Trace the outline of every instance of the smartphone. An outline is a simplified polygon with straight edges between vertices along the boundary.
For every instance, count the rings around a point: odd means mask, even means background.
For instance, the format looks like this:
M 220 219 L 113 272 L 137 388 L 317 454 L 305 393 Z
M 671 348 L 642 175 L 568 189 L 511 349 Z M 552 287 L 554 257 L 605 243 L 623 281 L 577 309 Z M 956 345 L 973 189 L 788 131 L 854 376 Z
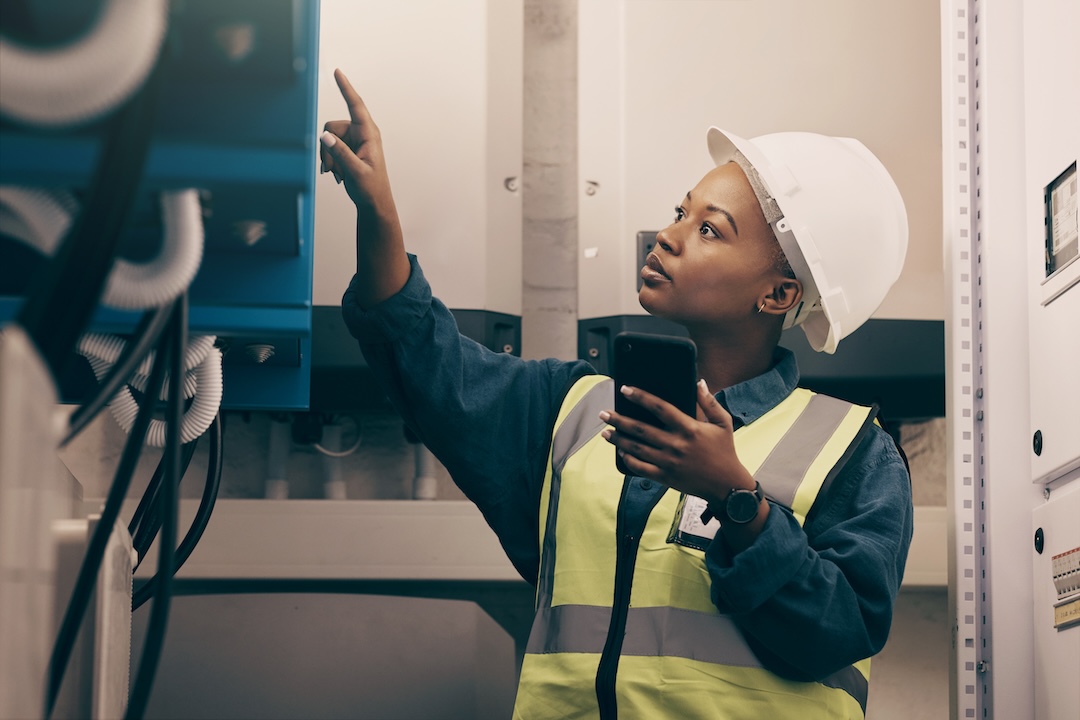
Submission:
M 613 377 L 615 385 L 614 409 L 618 413 L 658 427 L 665 427 L 657 416 L 625 397 L 618 389 L 625 385 L 642 389 L 665 400 L 692 417 L 696 417 L 697 395 L 696 345 L 689 338 L 629 332 L 622 332 L 615 337 L 613 355 Z M 616 455 L 617 469 L 624 474 L 628 472 Z

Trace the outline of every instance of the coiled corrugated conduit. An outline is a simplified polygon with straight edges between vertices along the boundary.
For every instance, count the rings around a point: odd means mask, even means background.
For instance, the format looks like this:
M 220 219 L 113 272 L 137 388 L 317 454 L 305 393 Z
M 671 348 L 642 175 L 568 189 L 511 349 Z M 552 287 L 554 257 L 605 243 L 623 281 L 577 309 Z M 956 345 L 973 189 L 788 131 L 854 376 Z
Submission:
M 161 203 L 164 239 L 160 254 L 149 262 L 136 263 L 121 259 L 117 260 L 107 282 L 101 302 L 111 307 L 126 310 L 138 310 L 161 306 L 173 300 L 190 285 L 201 263 L 204 241 L 201 208 L 197 192 L 194 188 L 161 193 Z M 71 224 L 78 205 L 71 193 L 54 190 L 42 190 L 11 186 L 0 186 L 0 232 L 20 240 L 47 256 L 53 255 Z
M 181 426 L 181 443 L 186 444 L 201 436 L 214 420 L 220 406 L 223 391 L 222 372 L 222 355 L 214 345 L 215 336 L 199 336 L 192 339 L 186 347 L 184 361 L 183 394 L 185 399 L 195 397 L 191 405 L 184 413 Z M 80 341 L 78 351 L 87 358 L 99 382 L 105 377 L 122 350 L 126 341 L 116 336 L 86 334 Z M 130 432 L 139 408 L 131 390 L 125 385 L 108 405 L 117 422 L 125 432 Z M 146 444 L 152 447 L 163 447 L 165 443 L 165 422 L 153 418 L 147 431 Z M 148 371 L 152 364 L 154 352 L 138 368 L 129 384 L 137 389 L 145 386 Z M 166 398 L 169 385 L 173 380 L 170 376 L 161 390 L 162 399 Z
M 108 280 L 101 302 L 117 309 L 138 310 L 162 306 L 173 301 L 189 286 L 201 263 L 204 242 L 201 209 L 197 192 L 188 189 L 161 193 L 164 234 L 162 249 L 156 258 L 143 264 L 118 259 Z M 63 191 L 1 186 L 0 191 L 0 232 L 28 244 L 46 256 L 53 255 L 67 232 L 79 205 L 71 194 Z M 201 336 L 191 339 L 185 351 L 183 385 L 184 399 L 195 398 L 183 417 L 180 442 L 188 443 L 202 435 L 214 420 L 222 398 L 222 355 L 214 346 L 215 336 Z M 115 336 L 87 334 L 80 340 L 77 350 L 88 359 L 98 380 L 102 380 L 119 358 L 127 341 Z M 138 411 L 138 405 L 129 387 L 124 386 L 109 403 L 110 410 L 125 432 L 130 432 Z M 152 353 L 137 368 L 127 384 L 139 391 L 144 389 L 153 361 Z M 165 423 L 156 419 L 151 421 L 146 440 L 150 447 L 163 447 L 165 443 Z M 162 390 L 162 398 L 166 397 L 169 378 Z
M 0 84 L 5 90 L 0 96 L 0 112 L 12 119 L 29 124 L 56 127 L 85 123 L 101 117 L 124 101 L 144 83 L 158 56 L 167 23 L 168 0 L 104 0 L 96 25 L 75 42 L 56 48 L 35 48 L 22 45 L 0 35 Z

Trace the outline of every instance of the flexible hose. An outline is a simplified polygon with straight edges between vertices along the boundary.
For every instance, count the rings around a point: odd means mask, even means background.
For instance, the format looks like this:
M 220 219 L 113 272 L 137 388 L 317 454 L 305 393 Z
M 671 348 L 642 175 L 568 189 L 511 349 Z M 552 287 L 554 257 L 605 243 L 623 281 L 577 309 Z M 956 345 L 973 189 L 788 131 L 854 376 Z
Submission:
M 184 412 L 181 430 L 181 442 L 187 444 L 204 433 L 218 412 L 223 390 L 221 354 L 213 345 L 215 339 L 212 335 L 193 338 L 185 349 L 182 366 L 184 370 L 183 392 L 185 398 L 195 397 L 191 406 Z M 121 357 L 126 341 L 114 336 L 87 334 L 80 339 L 78 351 L 87 358 L 99 382 L 107 376 L 112 366 Z M 139 407 L 130 389 L 123 385 L 108 405 L 117 422 L 125 432 L 129 432 Z M 155 419 L 151 423 L 146 442 L 150 447 L 163 447 L 165 440 L 165 423 Z M 156 356 L 152 352 L 136 372 L 130 383 L 138 388 L 144 386 L 146 378 L 137 376 L 148 362 L 152 367 Z M 170 377 L 166 382 L 166 388 L 172 382 Z
M 0 114 L 28 124 L 57 127 L 92 121 L 102 116 L 124 101 L 142 85 L 155 64 L 167 24 L 168 0 L 105 0 L 97 24 L 78 41 L 56 49 L 38 49 L 19 45 L 0 35 L 0 84 L 5 90 L 0 96 Z
M 109 277 L 103 298 L 105 304 L 118 309 L 135 310 L 162 305 L 175 299 L 190 285 L 201 264 L 204 240 L 201 207 L 196 189 L 163 192 L 161 198 L 164 232 L 164 241 L 161 251 L 155 259 L 146 263 L 134 263 L 120 260 L 116 263 Z
M 172 301 L 190 285 L 201 264 L 204 241 L 202 212 L 197 191 L 193 189 L 163 192 L 160 197 L 164 235 L 161 251 L 152 261 L 136 263 L 121 259 L 116 261 L 108 278 L 102 299 L 104 305 L 123 310 L 137 310 L 162 306 Z M 52 257 L 70 226 L 73 215 L 78 211 L 78 205 L 70 194 L 62 191 L 47 191 L 11 186 L 0 186 L 0 232 L 22 241 L 46 256 Z
M 177 549 L 174 567 L 174 574 L 183 566 L 200 540 L 208 524 L 216 502 L 220 487 L 223 464 L 222 443 L 223 439 L 222 420 L 219 413 L 208 432 L 210 445 L 206 480 L 201 500 L 192 523 Z M 160 576 L 156 574 L 133 592 L 132 611 L 136 610 L 152 596 L 160 580 Z M 136 546 L 141 558 L 149 549 L 157 533 L 156 526 L 144 546 Z M 147 517 L 148 521 L 152 517 L 160 520 L 160 513 Z
M 223 390 L 222 367 L 222 357 L 219 350 L 213 347 L 206 357 L 194 370 L 196 390 L 192 404 L 183 414 L 181 429 L 181 444 L 187 444 L 203 434 L 212 422 L 220 407 Z M 129 432 L 139 407 L 127 386 L 121 388 L 109 406 L 117 422 L 125 432 Z M 165 422 L 154 419 L 147 433 L 146 445 L 153 447 L 163 447 L 165 442 Z M 102 377 L 107 370 L 100 360 L 89 358 L 96 375 L 100 372 Z
M 69 192 L 54 190 L 43 190 L 14 186 L 0 186 L 0 233 L 18 240 L 36 249 L 44 255 L 52 256 L 70 227 L 73 215 L 78 211 L 78 204 Z
M 107 376 L 114 366 L 96 357 L 87 356 L 88 361 L 99 383 L 104 383 Z M 185 400 L 193 397 L 197 391 L 197 381 L 193 372 L 184 374 L 182 393 Z M 141 393 L 145 392 L 146 378 L 141 376 L 132 376 L 125 385 L 132 387 Z M 170 385 L 168 379 L 160 394 L 159 400 L 166 399 Z M 110 399 L 110 403 L 117 398 L 123 385 L 119 385 Z
M 126 344 L 125 348 L 104 379 L 100 381 L 94 395 L 77 409 L 69 418 L 69 427 L 66 436 L 61 440 L 60 447 L 64 447 L 79 434 L 94 419 L 132 375 L 135 368 L 157 343 L 171 316 L 175 302 L 145 313 L 134 334 L 132 341 Z
M 159 488 L 166 469 L 164 453 L 145 489 L 142 497 L 128 524 L 128 530 L 133 542 L 133 546 L 139 557 L 135 569 L 136 571 L 152 541 L 144 544 L 140 543 L 140 535 L 143 531 L 148 517 L 156 507 Z M 199 439 L 182 447 L 181 458 L 181 477 L 185 476 L 196 451 Z
M 115 364 L 126 346 L 127 341 L 121 337 L 102 334 L 89 333 L 81 336 L 77 351 L 84 356 L 96 358 L 109 365 Z M 183 368 L 186 373 L 195 369 L 207 356 L 214 346 L 215 335 L 193 336 L 184 351 Z M 134 371 L 135 375 L 147 376 L 157 354 L 151 352 Z
M 171 602 L 178 519 L 179 493 L 178 485 L 182 475 L 180 466 L 182 445 L 180 437 L 182 402 L 178 383 L 174 383 L 168 399 L 166 415 L 167 441 L 163 455 L 166 459 L 165 473 L 159 492 L 158 508 L 162 521 L 159 545 L 158 571 L 162 577 L 157 586 L 148 622 L 142 651 L 124 716 L 125 720 L 141 720 L 144 715 L 163 650 Z M 174 350 L 169 358 L 169 374 L 176 377 L 182 374 L 182 349 L 187 345 L 188 308 L 186 293 L 177 302 L 172 330 L 176 333 L 170 344 Z
M 104 377 L 121 357 L 127 344 L 125 339 L 115 336 L 90 333 L 85 335 L 80 339 L 77 351 L 88 359 L 100 383 Z M 196 336 L 185 349 L 183 365 L 185 371 L 183 393 L 185 399 L 193 397 L 197 393 L 198 382 L 194 371 L 205 359 L 213 349 L 215 336 Z M 147 373 L 154 360 L 154 353 L 150 352 L 136 369 L 128 384 L 141 392 L 144 391 Z M 160 398 L 165 400 L 169 380 Z
M 343 458 L 353 454 L 358 450 L 362 443 L 363 439 L 363 429 L 361 423 L 354 419 L 353 421 L 357 429 L 357 437 L 353 444 L 348 448 L 343 450 L 338 450 L 316 442 L 313 445 L 314 449 L 326 456 L 333 458 Z M 336 445 L 340 443 L 340 426 L 334 425 L 326 425 L 324 428 L 324 434 L 329 430 L 334 428 L 336 432 L 336 437 L 332 445 Z

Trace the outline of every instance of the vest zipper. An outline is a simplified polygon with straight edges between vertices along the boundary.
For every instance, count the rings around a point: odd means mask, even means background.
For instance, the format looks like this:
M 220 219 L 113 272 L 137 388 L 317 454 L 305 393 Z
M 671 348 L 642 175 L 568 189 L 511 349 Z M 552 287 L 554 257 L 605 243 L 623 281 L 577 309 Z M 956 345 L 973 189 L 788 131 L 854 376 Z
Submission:
M 615 689 L 616 677 L 625 631 L 638 545 L 641 537 L 627 532 L 624 527 L 624 502 L 631 480 L 627 475 L 620 498 L 617 519 L 619 542 L 617 553 L 612 611 L 607 637 L 598 667 L 595 686 L 601 720 L 616 720 L 618 715 Z

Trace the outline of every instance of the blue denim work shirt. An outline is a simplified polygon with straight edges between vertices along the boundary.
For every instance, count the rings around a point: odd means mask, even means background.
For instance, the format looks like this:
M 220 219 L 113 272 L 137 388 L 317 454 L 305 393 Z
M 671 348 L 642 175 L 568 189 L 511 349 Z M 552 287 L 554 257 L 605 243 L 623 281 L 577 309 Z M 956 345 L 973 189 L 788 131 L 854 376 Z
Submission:
M 596 372 L 586 361 L 530 360 L 492 351 L 460 334 L 451 312 L 433 295 L 415 256 L 410 255 L 411 277 L 399 293 L 366 312 L 356 304 L 353 281 L 343 297 L 343 319 L 406 424 L 438 458 L 467 497 L 477 505 L 523 579 L 535 585 L 539 566 L 539 503 L 554 422 L 566 392 L 579 377 Z M 824 503 L 803 529 L 788 510 L 774 503 L 762 533 L 748 549 L 733 555 L 719 533 L 705 553 L 716 607 L 733 617 L 762 663 L 781 676 L 801 680 L 819 679 L 880 651 L 886 641 L 912 535 L 913 511 L 908 470 L 890 435 L 874 425 L 836 477 Z M 738 427 L 754 421 L 779 403 L 798 385 L 799 374 L 793 354 L 779 347 L 774 366 L 764 374 L 715 393 Z M 665 486 L 635 478 L 626 497 L 628 516 L 642 524 Z

